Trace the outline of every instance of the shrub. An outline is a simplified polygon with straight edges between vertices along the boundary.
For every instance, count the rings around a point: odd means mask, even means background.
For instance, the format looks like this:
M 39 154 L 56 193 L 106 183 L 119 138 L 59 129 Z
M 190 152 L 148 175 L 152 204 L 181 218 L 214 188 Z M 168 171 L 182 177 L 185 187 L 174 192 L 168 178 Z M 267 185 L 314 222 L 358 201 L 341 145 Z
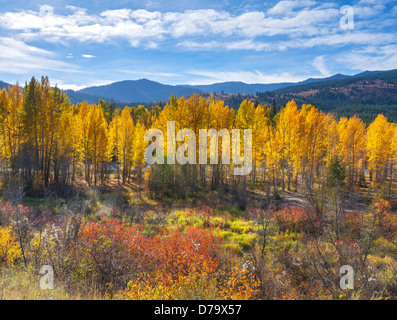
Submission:
M 151 239 L 151 244 L 150 249 L 153 255 L 153 260 L 147 261 L 151 266 L 150 271 L 140 273 L 128 283 L 127 289 L 118 293 L 117 298 L 126 299 L 187 299 L 198 298 L 203 299 L 211 295 L 213 285 L 211 280 L 215 274 L 219 263 L 217 255 L 218 253 L 218 246 L 210 231 L 197 227 L 189 226 L 183 231 L 166 229 Z
M 283 231 L 288 230 L 299 232 L 306 232 L 310 231 L 310 229 L 318 227 L 320 224 L 320 220 L 315 212 L 308 211 L 300 207 L 287 206 L 287 207 L 274 213 L 276 220 L 280 227 Z
M 13 264 L 15 260 L 22 256 L 21 249 L 16 237 L 13 231 L 11 226 L 6 227 L 0 227 L 0 264 L 4 264 L 9 265 Z
M 133 300 L 148 300 L 152 299 L 161 300 L 203 300 L 207 299 L 214 300 L 218 299 L 227 300 L 246 300 L 254 298 L 258 292 L 258 284 L 254 275 L 246 270 L 242 270 L 235 268 L 228 272 L 223 270 L 211 275 L 207 274 L 203 275 L 198 272 L 194 272 L 188 275 L 184 275 L 180 274 L 176 277 L 172 277 L 168 274 L 159 271 L 154 275 L 141 274 L 135 281 L 129 282 L 127 289 L 119 292 L 115 297 L 116 299 Z
M 162 273 L 162 281 L 167 278 L 174 280 L 182 276 L 187 276 L 193 273 L 202 275 L 214 273 L 218 265 L 217 252 L 217 245 L 209 230 L 188 226 L 185 231 L 165 229 L 153 237 L 146 236 L 137 228 L 129 227 L 122 222 L 112 219 L 101 219 L 100 221 L 92 222 L 83 229 L 76 249 L 79 256 L 77 274 L 81 276 L 92 275 L 103 292 L 107 292 L 111 294 L 116 290 L 124 289 L 128 281 L 139 281 L 146 274 L 154 275 Z
M 206 274 L 215 272 L 218 263 L 217 252 L 217 245 L 215 239 L 212 235 L 210 230 L 206 230 L 198 227 L 189 226 L 185 231 L 173 230 L 166 230 L 153 238 L 153 245 L 158 265 L 157 267 L 172 275 L 181 274 L 186 275 L 195 271 Z
M 80 258 L 78 269 L 78 273 L 83 274 L 91 273 L 103 292 L 115 289 L 118 290 L 124 287 L 127 282 L 135 273 L 145 271 L 150 264 L 148 263 L 151 257 L 150 242 L 141 232 L 131 227 L 128 227 L 123 223 L 114 219 L 102 219 L 98 222 L 92 222 L 83 229 L 77 247 Z
M 391 240 L 395 237 L 397 230 L 397 215 L 391 212 L 391 206 L 389 202 L 385 200 L 381 199 L 379 200 L 375 200 L 374 203 L 375 208 L 377 217 L 377 226 L 381 234 L 387 238 Z

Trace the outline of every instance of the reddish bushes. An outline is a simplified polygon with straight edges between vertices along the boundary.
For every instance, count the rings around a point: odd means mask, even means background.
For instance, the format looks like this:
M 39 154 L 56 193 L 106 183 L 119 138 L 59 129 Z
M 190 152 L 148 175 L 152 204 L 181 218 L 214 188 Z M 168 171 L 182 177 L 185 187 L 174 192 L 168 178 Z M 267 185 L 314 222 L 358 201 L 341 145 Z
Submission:
M 182 232 L 178 230 L 167 230 L 153 238 L 153 251 L 158 259 L 157 263 L 159 268 L 172 275 L 182 274 L 186 275 L 192 272 L 209 273 L 214 273 L 218 264 L 217 251 L 217 244 L 209 231 L 199 228 L 190 226 L 186 230 Z
M 378 231 L 384 236 L 389 239 L 393 239 L 397 231 L 397 215 L 391 212 L 391 207 L 390 202 L 382 199 L 374 200 L 374 205 L 377 219 L 377 223 Z
M 288 206 L 274 213 L 275 218 L 282 230 L 289 230 L 298 232 L 309 231 L 310 228 L 314 228 L 320 225 L 321 221 L 317 214 L 314 212 L 306 210 L 300 207 Z
M 83 229 L 78 246 L 78 252 L 81 258 L 79 262 L 80 272 L 93 273 L 103 289 L 111 284 L 117 289 L 123 288 L 127 281 L 141 274 L 152 274 L 160 272 L 166 274 L 171 278 L 196 272 L 203 274 L 215 272 L 218 264 L 217 253 L 217 247 L 212 236 L 208 231 L 198 228 L 190 227 L 182 232 L 178 230 L 165 230 L 152 238 L 143 235 L 139 229 L 128 227 L 123 223 L 113 219 L 108 220 L 104 219 L 98 222 L 93 222 Z
M 345 213 L 343 217 L 344 227 L 348 230 L 350 234 L 359 235 L 359 233 L 362 227 L 362 213 L 357 211 L 350 211 Z
M 77 264 L 78 275 L 91 274 L 103 291 L 110 286 L 120 288 L 134 273 L 142 271 L 146 266 L 146 261 L 148 258 L 146 252 L 149 243 L 148 239 L 137 230 L 129 227 L 115 219 L 103 220 L 91 223 L 84 228 L 77 243 L 76 253 L 79 257 Z
M 40 229 L 41 226 L 45 225 L 48 221 L 48 212 L 38 210 L 31 207 L 20 205 L 14 206 L 9 202 L 7 202 L 0 200 L 0 225 L 8 225 L 16 221 L 17 217 L 20 222 L 29 223 L 32 227 Z

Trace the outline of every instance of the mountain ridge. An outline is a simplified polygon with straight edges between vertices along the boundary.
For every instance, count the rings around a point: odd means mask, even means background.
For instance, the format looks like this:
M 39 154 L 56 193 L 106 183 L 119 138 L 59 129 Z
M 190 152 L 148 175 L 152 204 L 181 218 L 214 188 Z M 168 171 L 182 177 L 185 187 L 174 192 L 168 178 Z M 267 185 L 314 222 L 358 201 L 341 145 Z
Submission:
M 344 75 L 339 73 L 326 78 L 311 78 L 298 82 L 290 82 L 270 83 L 266 84 L 258 83 L 250 84 L 239 81 L 232 81 L 215 83 L 208 85 L 170 85 L 164 84 L 144 78 L 136 80 L 124 80 L 105 85 L 88 87 L 75 92 L 82 94 L 86 94 L 122 103 L 144 102 L 144 103 L 168 100 L 173 93 L 177 96 L 181 96 L 190 95 L 196 93 L 208 93 L 247 94 L 255 94 L 258 92 L 272 91 L 297 85 L 332 80 L 355 78 L 364 74 L 374 74 L 380 71 L 365 71 L 355 75 Z
M 90 87 L 82 89 L 76 92 L 92 95 L 103 97 L 117 101 L 126 103 L 135 102 L 150 102 L 167 99 L 174 93 L 177 96 L 182 96 L 197 93 L 202 93 L 202 91 L 195 88 L 190 88 L 179 85 L 175 85 L 175 86 L 163 84 L 143 78 L 144 79 L 132 80 L 125 80 L 116 82 L 106 85 Z
M 358 78 L 359 77 L 370 77 L 375 74 L 382 73 L 382 71 L 366 71 L 353 75 L 336 74 L 329 77 L 321 78 L 309 78 L 305 80 L 297 82 L 290 82 L 270 83 L 266 84 L 260 83 L 255 83 L 251 84 L 240 81 L 234 81 L 220 82 L 207 85 L 169 85 L 143 78 L 135 80 L 123 80 L 104 85 L 87 87 L 80 90 L 75 90 L 67 89 L 63 91 L 69 96 L 72 105 L 83 101 L 90 103 L 97 103 L 99 99 L 110 101 L 120 104 L 143 103 L 154 103 L 158 101 L 166 101 L 173 93 L 177 96 L 187 96 L 197 93 L 201 94 L 205 93 L 230 94 L 249 94 L 253 95 L 262 92 L 273 91 L 277 92 L 289 88 L 293 88 L 300 85 L 308 85 L 312 83 L 316 83 Z M 7 88 L 9 84 L 0 80 L 0 88 Z

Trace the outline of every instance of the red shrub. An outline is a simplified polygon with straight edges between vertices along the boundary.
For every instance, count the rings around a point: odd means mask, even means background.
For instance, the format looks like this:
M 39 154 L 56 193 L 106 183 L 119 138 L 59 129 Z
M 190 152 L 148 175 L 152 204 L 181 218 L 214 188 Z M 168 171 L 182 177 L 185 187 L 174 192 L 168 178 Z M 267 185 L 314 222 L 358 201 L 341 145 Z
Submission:
M 354 235 L 358 237 L 360 234 L 362 227 L 362 221 L 363 217 L 362 216 L 362 212 L 356 211 L 347 211 L 343 216 L 343 221 L 344 227 L 348 232 L 349 234 Z
M 188 227 L 185 231 L 173 230 L 166 230 L 151 238 L 141 233 L 139 229 L 128 227 L 123 223 L 113 219 L 103 219 L 99 222 L 92 222 L 82 230 L 77 252 L 81 256 L 78 262 L 80 273 L 90 273 L 95 275 L 98 282 L 103 289 L 110 285 L 116 289 L 123 288 L 128 281 L 141 274 L 156 274 L 160 272 L 172 278 L 182 275 L 187 275 L 192 272 L 203 274 L 214 273 L 218 264 L 217 253 L 217 247 L 214 239 L 209 231 L 200 228 Z
M 153 239 L 154 243 L 153 248 L 158 261 L 158 267 L 173 275 L 180 274 L 186 274 L 193 272 L 211 273 L 215 271 L 218 264 L 217 253 L 217 246 L 213 237 L 210 232 L 204 229 L 190 226 L 186 230 L 182 232 L 178 230 L 168 230 L 158 235 Z
M 300 207 L 288 206 L 274 213 L 276 220 L 282 229 L 286 230 L 290 230 L 299 232 L 306 231 L 311 228 L 318 227 L 320 223 L 320 219 L 318 217 L 314 212 L 306 210 Z
M 150 255 L 151 241 L 138 230 L 126 226 L 125 224 L 114 219 L 103 219 L 99 222 L 92 222 L 83 229 L 78 244 L 77 253 L 82 258 L 78 263 L 82 273 L 90 272 L 97 276 L 97 280 L 101 286 L 112 284 L 118 287 L 123 286 L 130 277 L 137 272 L 146 271 L 149 265 L 147 260 L 150 260 Z
M 391 207 L 390 202 L 381 199 L 376 201 L 375 199 L 374 204 L 377 216 L 377 226 L 379 230 L 386 238 L 393 239 L 397 231 L 397 215 L 391 212 Z

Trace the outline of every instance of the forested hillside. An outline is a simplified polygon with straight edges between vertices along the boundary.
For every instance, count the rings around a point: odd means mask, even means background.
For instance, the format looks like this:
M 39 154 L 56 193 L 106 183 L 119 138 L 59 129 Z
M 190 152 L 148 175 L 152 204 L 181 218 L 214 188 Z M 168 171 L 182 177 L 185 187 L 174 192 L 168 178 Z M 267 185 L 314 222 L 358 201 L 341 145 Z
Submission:
M 372 73 L 364 73 L 363 75 L 349 78 L 322 81 L 279 89 L 272 92 L 258 93 L 258 101 L 270 101 L 269 103 L 274 99 L 279 103 L 285 103 L 291 99 L 301 103 L 312 103 L 325 112 L 334 112 L 341 116 L 351 116 L 358 113 L 362 119 L 368 123 L 374 120 L 379 113 L 383 113 L 392 121 L 397 121 L 397 70 L 392 71 Z

